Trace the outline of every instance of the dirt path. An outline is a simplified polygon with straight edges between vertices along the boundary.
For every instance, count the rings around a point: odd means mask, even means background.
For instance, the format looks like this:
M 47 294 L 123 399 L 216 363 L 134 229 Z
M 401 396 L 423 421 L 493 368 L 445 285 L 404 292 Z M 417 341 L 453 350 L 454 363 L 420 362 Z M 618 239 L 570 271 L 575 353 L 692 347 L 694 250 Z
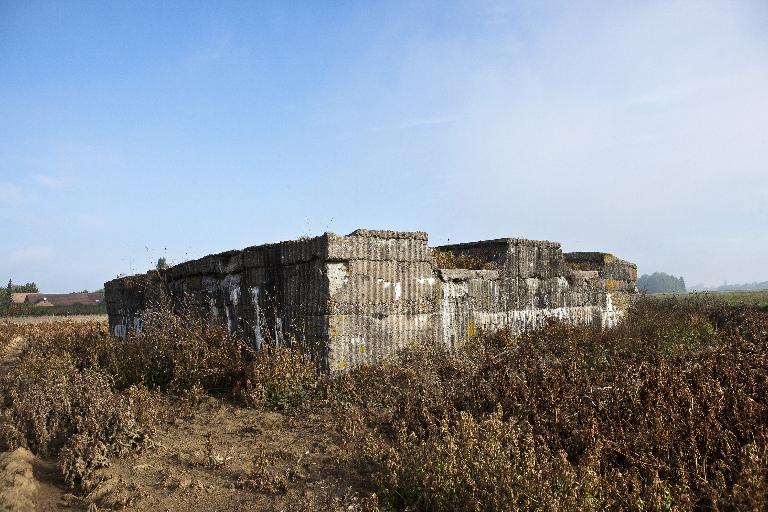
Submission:
M 19 512 L 34 511 L 36 494 L 39 486 L 34 476 L 32 464 L 35 458 L 31 452 L 23 447 L 9 452 L 0 452 L 0 510 L 5 511 Z M 0 356 L 0 373 L 6 373 L 16 362 L 24 346 L 24 341 L 22 337 L 16 335 L 3 350 Z
M 45 461 L 36 457 L 28 450 L 23 447 L 9 452 L 0 452 L 0 511 L 5 512 L 49 511 L 60 510 L 59 505 L 64 491 L 60 475 L 54 461 Z M 7 372 L 16 364 L 25 346 L 25 340 L 20 336 L 16 336 L 0 351 L 0 374 Z
M 15 336 L 10 342 L 2 351 L 0 354 L 0 372 L 7 372 L 18 360 L 18 358 L 23 350 L 25 345 L 24 340 L 21 336 Z
M 181 413 L 155 436 L 156 447 L 134 456 L 113 461 L 111 466 L 99 471 L 103 482 L 87 499 L 101 508 L 122 508 L 138 511 L 194 512 L 199 511 L 271 511 L 358 510 L 353 493 L 369 494 L 363 469 L 338 464 L 340 442 L 328 412 L 309 412 L 288 414 L 243 408 L 218 399 L 208 398 L 194 408 Z
M 0 453 L 0 511 L 23 512 L 35 510 L 35 500 L 38 488 L 38 483 L 34 477 L 32 463 L 35 455 L 23 448 L 19 448 L 11 452 Z

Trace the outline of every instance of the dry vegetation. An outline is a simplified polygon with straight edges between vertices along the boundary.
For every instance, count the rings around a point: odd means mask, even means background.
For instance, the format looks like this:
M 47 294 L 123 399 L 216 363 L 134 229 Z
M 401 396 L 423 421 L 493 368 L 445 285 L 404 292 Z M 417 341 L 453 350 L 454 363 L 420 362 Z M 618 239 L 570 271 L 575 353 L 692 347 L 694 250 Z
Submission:
M 107 314 L 85 314 L 83 315 L 70 315 L 60 316 L 50 315 L 28 316 L 12 316 L 0 317 L 0 322 L 7 323 L 23 324 L 38 323 L 60 322 L 64 321 L 73 322 L 87 322 L 87 323 L 107 320 Z
M 143 334 L 124 342 L 110 336 L 103 322 L 0 326 L 0 351 L 22 336 L 26 345 L 0 379 L 0 449 L 29 448 L 39 459 L 57 459 L 64 499 L 68 506 L 157 510 L 764 510 L 768 508 L 768 312 L 760 309 L 642 300 L 621 327 L 603 332 L 554 324 L 516 338 L 504 332 L 481 335 L 460 352 L 449 353 L 436 346 L 415 346 L 379 366 L 360 368 L 335 377 L 320 376 L 299 351 L 281 347 L 255 354 L 237 337 L 190 314 L 178 317 L 159 312 L 148 317 Z
M 694 305 L 707 305 L 711 306 L 716 305 L 743 306 L 761 307 L 768 309 L 768 290 L 763 290 L 759 291 L 729 291 L 695 292 L 668 294 L 656 294 L 650 295 L 653 299 L 684 302 Z
M 432 249 L 432 254 L 438 268 L 445 269 L 489 270 L 497 269 L 496 265 L 486 257 L 479 255 L 457 253 L 455 252 L 436 249 Z

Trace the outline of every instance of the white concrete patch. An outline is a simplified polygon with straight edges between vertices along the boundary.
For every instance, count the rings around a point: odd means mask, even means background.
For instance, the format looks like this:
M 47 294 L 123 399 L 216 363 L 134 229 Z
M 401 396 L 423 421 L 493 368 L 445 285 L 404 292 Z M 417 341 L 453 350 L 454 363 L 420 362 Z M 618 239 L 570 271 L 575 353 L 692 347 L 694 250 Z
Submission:
M 277 317 L 275 320 L 275 344 L 278 346 L 283 346 L 285 341 L 283 335 L 283 323 L 281 318 Z
M 603 329 L 617 326 L 621 322 L 625 315 L 625 311 L 620 308 L 615 307 L 612 302 L 612 297 L 610 293 L 606 293 L 606 305 L 602 312 L 601 317 Z
M 209 304 L 212 317 L 213 318 L 218 318 L 219 316 L 219 312 L 214 298 L 210 298 L 209 300 Z
M 343 263 L 328 263 L 326 266 L 326 271 L 328 282 L 329 293 L 332 298 L 334 296 L 346 286 L 349 280 L 349 270 L 347 264 Z
M 262 324 L 261 313 L 259 303 L 260 287 L 256 286 L 249 289 L 254 310 L 254 320 L 253 324 L 254 338 L 254 343 L 256 350 L 260 350 L 263 341 L 263 337 L 261 331 L 261 322 Z

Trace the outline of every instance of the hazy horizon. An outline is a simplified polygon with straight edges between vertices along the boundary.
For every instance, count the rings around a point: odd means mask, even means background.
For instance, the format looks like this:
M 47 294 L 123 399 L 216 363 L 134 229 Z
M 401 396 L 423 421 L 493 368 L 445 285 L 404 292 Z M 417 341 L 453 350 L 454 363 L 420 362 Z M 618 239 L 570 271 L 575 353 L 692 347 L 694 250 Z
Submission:
M 117 275 L 147 271 L 161 256 L 174 263 L 221 251 L 331 231 L 342 234 L 361 228 L 427 231 L 432 245 L 512 236 L 561 242 L 564 251 L 600 250 L 637 263 L 639 274 L 658 271 L 684 277 L 689 286 L 768 281 L 768 5 L 764 2 L 466 2 L 283 4 L 180 2 L 0 2 L 0 220 L 6 228 L 0 242 L 0 279 L 37 283 L 49 293 L 98 288 Z

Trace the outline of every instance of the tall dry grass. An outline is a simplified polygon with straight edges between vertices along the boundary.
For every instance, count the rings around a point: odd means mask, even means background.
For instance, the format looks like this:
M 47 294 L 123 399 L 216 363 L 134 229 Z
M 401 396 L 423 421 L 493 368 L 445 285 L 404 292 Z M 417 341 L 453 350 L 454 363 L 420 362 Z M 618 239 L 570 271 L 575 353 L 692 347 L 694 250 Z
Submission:
M 671 303 L 640 302 L 623 326 L 603 332 L 554 324 L 515 338 L 504 332 L 481 337 L 460 353 L 449 353 L 437 347 L 417 347 L 376 368 L 360 368 L 335 381 L 331 393 L 356 464 L 367 466 L 373 472 L 385 508 L 401 510 L 765 510 L 768 505 L 768 315 L 758 310 L 725 308 L 711 309 Z
M 294 405 L 315 388 L 317 380 L 316 367 L 299 352 L 284 348 L 274 348 L 258 353 L 236 335 L 230 335 L 225 328 L 189 311 L 176 316 L 167 307 L 146 313 L 143 333 L 124 340 L 113 336 L 104 322 L 62 322 L 42 324 L 0 324 L 0 349 L 16 338 L 24 338 L 24 347 L 9 371 L 0 375 L 0 450 L 23 446 L 44 457 L 56 456 L 67 483 L 76 488 L 87 489 L 94 483 L 92 479 L 95 470 L 108 464 L 110 457 L 141 449 L 151 443 L 152 432 L 164 417 L 165 406 L 171 398 L 203 392 L 225 396 L 251 405 L 279 409 Z
M 517 337 L 505 332 L 482 334 L 461 351 L 451 353 L 438 346 L 413 346 L 381 364 L 331 376 L 318 376 L 314 365 L 296 349 L 274 348 L 255 353 L 245 341 L 200 316 L 159 311 L 146 316 L 143 334 L 123 340 L 112 337 L 103 322 L 0 327 L 0 343 L 22 334 L 29 341 L 14 369 L 0 377 L 0 442 L 8 447 L 27 446 L 40 455 L 56 456 L 69 484 L 83 489 L 91 485 L 95 469 L 109 462 L 110 457 L 147 447 L 165 402 L 188 393 L 210 393 L 254 407 L 277 409 L 305 407 L 323 410 L 338 420 L 338 430 L 345 441 L 343 463 L 352 465 L 378 489 L 376 495 L 361 498 L 366 510 L 762 510 L 768 509 L 768 314 L 764 310 L 641 300 L 623 325 L 607 331 L 553 324 Z

